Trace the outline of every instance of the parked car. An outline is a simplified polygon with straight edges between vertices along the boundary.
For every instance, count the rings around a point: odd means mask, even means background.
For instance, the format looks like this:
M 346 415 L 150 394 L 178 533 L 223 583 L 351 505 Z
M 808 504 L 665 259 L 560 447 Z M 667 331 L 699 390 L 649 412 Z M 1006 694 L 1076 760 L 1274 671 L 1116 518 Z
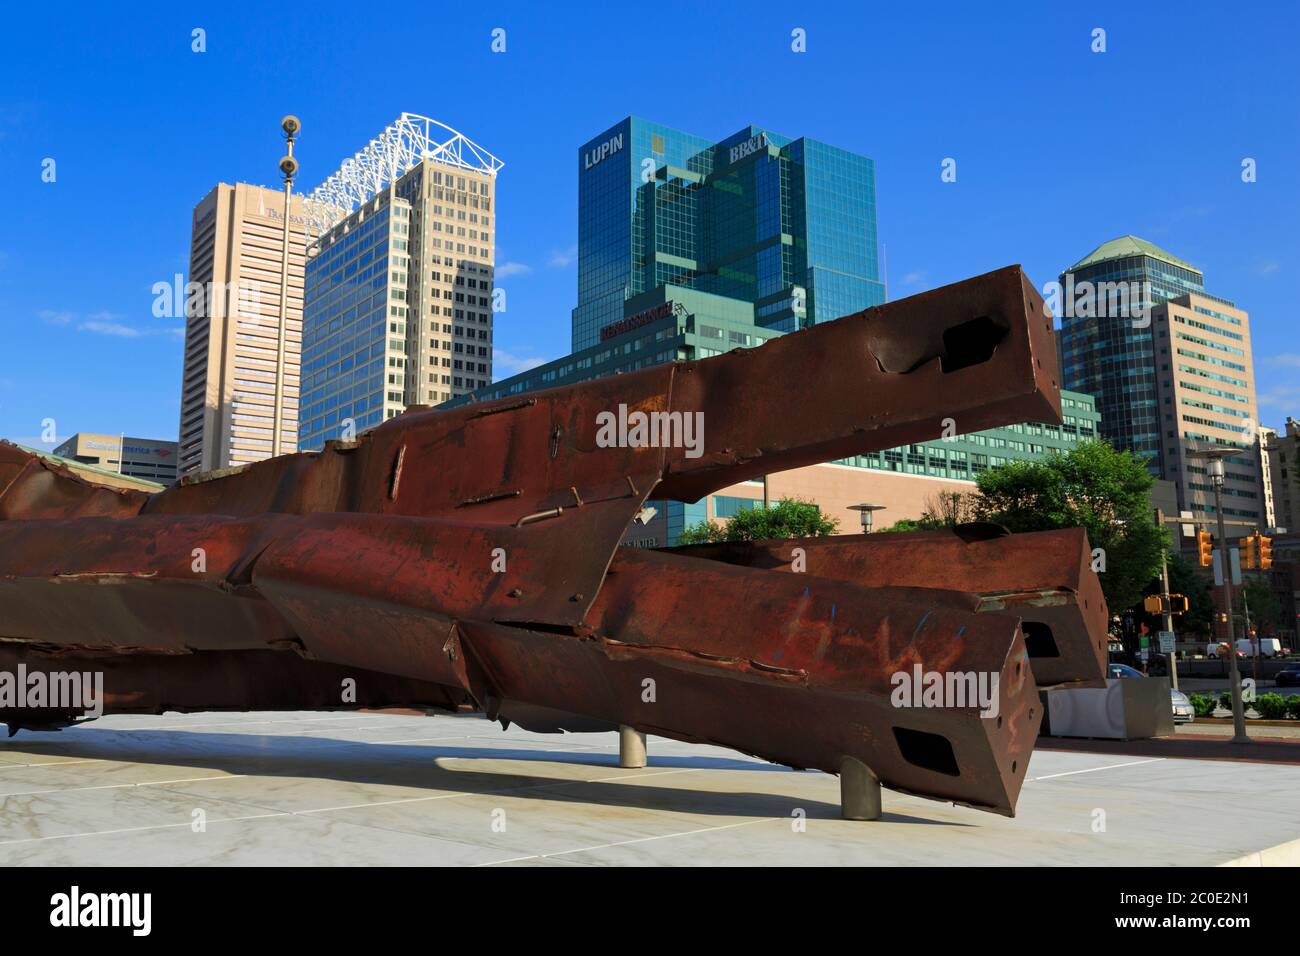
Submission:
M 1195 710 L 1189 698 L 1179 690 L 1171 687 L 1171 706 L 1175 723 L 1193 723 L 1195 716 Z M 1124 664 L 1112 663 L 1108 665 L 1108 677 L 1112 679 L 1147 678 L 1144 674 L 1132 667 Z M 1300 671 L 1296 674 L 1300 678 Z
M 1300 686 L 1300 668 L 1288 668 L 1278 672 L 1275 677 L 1275 682 L 1277 686 Z

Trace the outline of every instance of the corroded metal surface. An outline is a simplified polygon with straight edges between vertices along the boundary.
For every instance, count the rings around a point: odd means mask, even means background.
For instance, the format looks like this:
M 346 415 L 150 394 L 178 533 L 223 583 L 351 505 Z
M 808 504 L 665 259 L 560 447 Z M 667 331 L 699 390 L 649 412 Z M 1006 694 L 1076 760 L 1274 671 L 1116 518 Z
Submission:
M 1025 420 L 1061 420 L 1052 330 L 1033 287 L 1015 266 L 732 353 L 454 409 L 411 411 L 345 443 L 193 479 L 154 495 L 98 489 L 57 465 L 0 445 L 0 638 L 7 642 L 0 669 L 18 655 L 49 667 L 104 662 L 107 710 L 362 706 L 377 702 L 449 708 L 467 702 L 495 717 L 568 726 L 622 724 L 675 738 L 720 743 L 785 764 L 837 772 L 846 757 L 861 760 L 891 787 L 1011 814 L 1041 717 L 1020 620 L 1040 579 L 993 592 L 952 577 L 879 584 L 848 573 L 796 576 L 680 555 L 619 549 L 619 541 L 649 496 L 691 501 L 719 488 L 760 474 L 936 437 L 954 421 L 962 432 Z M 637 412 L 699 420 L 698 442 L 603 441 L 602 416 Z M 923 698 L 920 687 L 933 677 L 964 694 Z M 0 716 L 27 727 L 42 720 L 0 706 Z M 335 686 L 350 679 L 367 692 L 334 700 Z
M 752 542 L 732 542 L 676 548 L 672 552 L 749 567 L 793 571 L 875 587 L 947 587 L 980 595 L 979 610 L 1009 612 L 1020 616 L 1036 681 L 1040 687 L 1096 685 L 1105 678 L 1108 613 L 1084 529 L 1012 534 L 993 524 L 972 524 L 944 530 Z M 795 548 L 803 558 L 795 561 Z

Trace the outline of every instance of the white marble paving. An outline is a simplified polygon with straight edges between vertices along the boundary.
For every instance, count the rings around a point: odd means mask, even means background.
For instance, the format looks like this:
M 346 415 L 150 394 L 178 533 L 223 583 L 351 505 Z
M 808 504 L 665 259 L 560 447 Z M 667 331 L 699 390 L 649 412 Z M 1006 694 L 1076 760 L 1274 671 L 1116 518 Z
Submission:
M 640 771 L 618 768 L 614 734 L 539 735 L 472 717 L 330 713 L 207 714 L 111 717 L 53 734 L 22 733 L 0 743 L 0 865 L 685 865 L 710 864 L 907 865 L 911 864 L 1208 865 L 1222 863 L 1300 838 L 1300 767 L 1048 752 L 1034 754 L 1015 820 L 886 791 L 884 820 L 857 824 L 838 820 L 838 781 L 826 774 L 789 771 L 727 750 L 650 738 L 650 766 Z

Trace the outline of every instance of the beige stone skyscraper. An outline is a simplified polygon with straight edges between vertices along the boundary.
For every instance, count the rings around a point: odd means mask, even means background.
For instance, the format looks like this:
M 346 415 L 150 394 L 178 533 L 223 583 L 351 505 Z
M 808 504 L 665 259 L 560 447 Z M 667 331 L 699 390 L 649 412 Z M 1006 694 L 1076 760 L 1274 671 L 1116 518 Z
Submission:
M 282 454 L 297 450 L 299 384 L 306 221 L 300 196 L 294 195 L 290 212 L 290 252 L 284 368 L 277 369 L 284 218 L 284 192 L 248 184 L 215 186 L 193 210 L 189 281 L 186 291 L 187 314 L 179 437 L 179 471 L 181 476 L 261 460 L 271 455 L 277 370 L 282 374 L 284 399 L 280 425 Z
M 1156 361 L 1156 392 L 1161 428 L 1161 448 L 1165 479 L 1174 481 L 1179 487 L 1180 507 L 1193 513 L 1197 521 L 1208 522 L 1214 514 L 1214 493 L 1205 462 L 1188 453 L 1209 446 L 1237 446 L 1242 453 L 1225 461 L 1224 512 L 1227 523 L 1267 527 L 1267 520 L 1259 454 L 1259 420 L 1248 314 L 1225 300 L 1194 291 L 1170 298 L 1153 309 L 1151 319 Z

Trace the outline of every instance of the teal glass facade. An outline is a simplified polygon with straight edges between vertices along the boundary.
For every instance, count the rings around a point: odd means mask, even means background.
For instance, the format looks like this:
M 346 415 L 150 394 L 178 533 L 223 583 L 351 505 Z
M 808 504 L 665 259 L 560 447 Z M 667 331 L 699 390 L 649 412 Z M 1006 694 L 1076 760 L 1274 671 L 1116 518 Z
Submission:
M 575 354 L 600 342 L 602 330 L 626 317 L 627 301 L 662 286 L 683 287 L 752 303 L 756 324 L 782 332 L 859 311 L 885 301 L 877 255 L 874 163 L 870 159 L 806 138 L 794 140 L 757 127 L 747 127 L 717 143 L 635 117 L 627 117 L 579 148 L 578 303 L 572 314 L 572 346 Z
M 975 481 L 985 470 L 1017 460 L 1041 460 L 1051 455 L 1066 452 L 1079 443 L 1099 438 L 1100 417 L 1092 396 L 1062 389 L 1063 424 L 1023 423 L 883 451 L 840 461 L 840 464 L 940 478 Z
M 671 361 L 707 358 L 737 348 L 755 347 L 783 333 L 754 324 L 754 307 L 747 302 L 687 288 L 662 286 L 626 301 L 632 323 L 640 315 L 664 313 L 617 335 L 610 336 L 590 347 L 474 391 L 473 400 L 489 400 L 541 389 L 556 387 L 617 373 L 629 372 Z M 443 404 L 448 408 L 471 400 L 467 396 Z
M 388 366 L 390 205 L 383 204 L 332 242 L 323 245 L 317 255 L 307 258 L 305 274 L 299 427 L 299 450 L 319 450 L 327 439 L 340 437 L 340 421 L 352 419 L 356 434 L 383 421 Z

